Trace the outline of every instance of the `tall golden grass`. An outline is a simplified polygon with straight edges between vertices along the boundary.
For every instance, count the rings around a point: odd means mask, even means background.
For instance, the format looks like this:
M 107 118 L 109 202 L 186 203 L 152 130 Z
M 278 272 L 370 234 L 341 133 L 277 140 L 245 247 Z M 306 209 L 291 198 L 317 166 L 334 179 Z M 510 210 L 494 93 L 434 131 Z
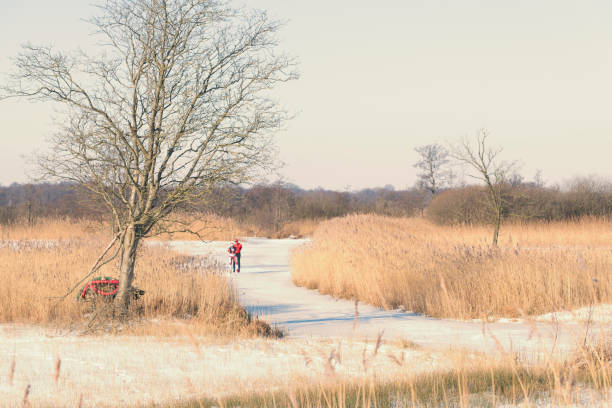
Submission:
M 240 222 L 230 218 L 208 213 L 195 214 L 191 213 L 181 213 L 175 215 L 174 219 L 163 223 L 154 231 L 155 235 L 148 239 L 153 240 L 195 240 L 228 241 L 238 237 L 254 237 L 285 238 L 291 236 L 300 237 L 311 236 L 321 220 L 316 219 L 312 220 L 308 219 L 288 222 L 281 225 L 280 229 L 276 230 L 255 225 L 251 223 Z M 105 241 L 111 232 L 111 225 L 107 222 L 91 220 L 76 219 L 68 217 L 51 217 L 37 219 L 33 225 L 28 223 L 5 225 L 0 225 L 0 241 L 27 240 L 80 240 L 84 234 Z
M 314 232 L 322 220 L 318 219 L 304 219 L 302 220 L 292 221 L 283 224 L 278 231 L 271 230 L 264 235 L 270 238 L 283 238 L 292 237 L 301 238 L 311 236 Z
M 313 235 L 313 243 L 295 252 L 292 258 L 292 276 L 294 283 L 342 298 L 355 298 L 371 304 L 388 308 L 402 307 L 416 312 L 438 317 L 471 318 L 530 315 L 612 301 L 612 221 L 589 219 L 572 222 L 504 225 L 498 248 L 489 246 L 491 229 L 483 226 L 436 226 L 422 219 L 393 218 L 371 215 L 353 215 L 322 223 Z
M 62 220 L 45 221 L 36 227 L 15 226 L 1 228 L 0 235 L 5 238 L 0 241 L 0 280 L 2 284 L 2 295 L 0 299 L 0 322 L 39 324 L 79 325 L 88 321 L 93 309 L 90 303 L 75 300 L 77 291 L 83 284 L 64 298 L 60 299 L 87 273 L 108 242 L 108 235 L 100 231 L 100 225 Z M 134 286 L 145 291 L 145 295 L 134 302 L 135 318 L 142 323 L 139 330 L 144 333 L 172 331 L 173 324 L 164 324 L 164 329 L 159 329 L 160 321 L 166 323 L 174 321 L 188 322 L 192 331 L 210 333 L 243 333 L 252 334 L 269 331 L 261 322 L 253 321 L 238 303 L 235 290 L 227 278 L 221 275 L 216 267 L 199 257 L 183 256 L 161 245 L 150 246 L 143 244 L 137 259 Z M 110 262 L 94 275 L 117 277 L 117 262 Z M 153 320 L 158 327 L 152 331 L 141 328 Z
M 243 223 L 239 223 L 232 219 L 207 213 L 197 214 L 177 214 L 174 220 L 160 224 L 159 234 L 152 238 L 158 240 L 196 240 L 201 239 L 219 241 L 228 241 L 238 237 L 252 236 L 257 235 L 258 230 L 255 226 Z
M 78 240 L 85 236 L 98 239 L 105 239 L 110 236 L 111 230 L 110 225 L 106 223 L 92 220 L 86 220 L 67 217 L 38 218 L 35 223 L 31 224 L 26 223 L 6 225 L 0 225 L 0 240 L 4 242 L 8 241 L 23 240 L 29 241 L 36 240 L 60 240 L 65 241 L 74 240 Z
M 508 353 L 495 358 L 474 353 L 458 352 L 448 352 L 446 356 L 436 355 L 439 367 L 423 372 L 415 370 L 410 359 L 399 359 L 394 354 L 381 355 L 377 358 L 390 358 L 395 369 L 400 369 L 391 380 L 378 377 L 375 372 L 348 379 L 336 376 L 332 365 L 321 377 L 318 384 L 301 381 L 285 389 L 273 389 L 259 393 L 237 393 L 228 397 L 193 400 L 179 404 L 166 404 L 167 407 L 303 407 L 321 408 L 376 407 L 434 407 L 557 406 L 610 406 L 612 396 L 610 392 L 612 369 L 612 354 L 609 346 L 595 347 L 578 346 L 574 353 L 561 360 L 551 360 L 534 363 L 525 362 L 519 355 Z
M 176 222 L 168 222 L 161 226 L 160 231 L 168 230 L 174 232 L 162 232 L 153 239 L 168 240 L 195 240 L 200 239 L 220 241 L 232 240 L 238 237 L 252 237 L 285 238 L 290 236 L 301 237 L 308 236 L 313 233 L 320 221 L 318 220 L 305 220 L 293 221 L 282 224 L 278 230 L 271 227 L 264 227 L 246 222 L 240 222 L 233 219 L 212 214 L 203 213 L 201 214 L 178 214 Z

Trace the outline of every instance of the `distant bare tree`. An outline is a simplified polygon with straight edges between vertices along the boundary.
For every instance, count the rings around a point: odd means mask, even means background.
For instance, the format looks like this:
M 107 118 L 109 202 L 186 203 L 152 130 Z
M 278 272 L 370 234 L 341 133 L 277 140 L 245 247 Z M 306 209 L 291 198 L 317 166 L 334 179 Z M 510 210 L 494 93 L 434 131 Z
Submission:
M 123 319 L 127 315 L 137 250 L 143 237 L 150 235 L 177 208 L 217 185 L 243 183 L 270 164 L 270 131 L 278 128 L 287 117 L 275 101 L 269 98 L 269 91 L 279 84 L 297 78 L 293 59 L 274 53 L 279 23 L 268 19 L 264 12 L 248 12 L 231 9 L 226 2 L 211 0 L 106 0 L 99 7 L 100 15 L 91 21 L 101 39 L 102 52 L 92 58 L 81 51 L 70 54 L 59 53 L 47 46 L 26 45 L 16 59 L 16 73 L 4 88 L 4 96 L 21 97 L 57 103 L 65 108 L 66 123 L 51 140 L 52 152 L 39 160 L 43 175 L 51 179 L 75 182 L 99 196 L 105 204 L 116 226 L 111 255 L 120 257 L 120 287 L 115 302 L 115 309 Z
M 449 161 L 448 159 L 449 153 L 447 149 L 443 146 L 438 144 L 430 144 L 415 148 L 415 150 L 420 156 L 420 160 L 413 165 L 420 170 L 417 183 L 418 187 L 430 192 L 433 196 L 449 182 L 449 171 L 445 168 Z
M 501 161 L 499 155 L 503 149 L 490 147 L 487 142 L 489 132 L 485 129 L 481 129 L 477 133 L 474 139 L 465 138 L 451 148 L 451 156 L 460 163 L 467 166 L 472 172 L 469 176 L 484 183 L 487 189 L 488 203 L 494 214 L 494 230 L 492 242 L 493 246 L 497 246 L 499 234 L 504 212 L 504 200 L 502 194 L 504 186 L 507 182 L 510 175 L 515 174 L 516 163 Z
M 543 178 L 543 174 L 541 169 L 537 169 L 535 174 L 533 182 L 535 187 L 540 188 L 544 188 L 545 186 L 545 182 Z
M 507 176 L 507 178 L 506 182 L 512 187 L 516 188 L 521 186 L 524 182 L 524 178 L 521 174 L 516 171 L 513 172 Z

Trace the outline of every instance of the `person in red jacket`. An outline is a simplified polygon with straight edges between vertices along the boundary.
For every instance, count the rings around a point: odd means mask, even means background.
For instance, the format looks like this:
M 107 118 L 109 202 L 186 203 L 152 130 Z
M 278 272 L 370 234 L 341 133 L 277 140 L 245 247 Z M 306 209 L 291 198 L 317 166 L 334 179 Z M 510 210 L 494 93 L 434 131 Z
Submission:
M 233 242 L 230 242 L 230 245 L 228 249 L 228 253 L 230 254 L 230 268 L 231 266 L 233 272 L 236 272 L 236 255 L 235 251 L 236 249 Z
M 235 239 L 234 246 L 235 250 L 235 254 L 237 262 L 237 272 L 240 273 L 240 265 L 241 255 L 242 245 L 243 244 L 239 243 L 238 239 Z

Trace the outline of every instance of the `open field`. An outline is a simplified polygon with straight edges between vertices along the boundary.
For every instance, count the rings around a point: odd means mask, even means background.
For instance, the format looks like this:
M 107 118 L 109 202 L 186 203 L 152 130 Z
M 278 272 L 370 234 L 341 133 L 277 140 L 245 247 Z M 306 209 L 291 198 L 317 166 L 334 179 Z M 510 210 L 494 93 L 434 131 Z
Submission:
M 224 262 L 226 242 L 177 241 L 144 246 L 138 262 L 135 286 L 145 290 L 133 323 L 116 330 L 98 330 L 82 336 L 89 314 L 70 297 L 53 309 L 50 297 L 60 295 L 86 272 L 105 244 L 103 231 L 72 223 L 41 228 L 5 231 L 0 252 L 3 278 L 7 288 L 14 288 L 0 303 L 0 396 L 0 406 L 22 405 L 24 400 L 32 406 L 142 406 L 195 407 L 206 406 L 277 407 L 432 406 L 500 406 L 537 401 L 538 406 L 605 405 L 610 401 L 611 356 L 603 326 L 593 326 L 587 343 L 582 343 L 584 325 L 569 324 L 570 328 L 535 322 L 501 323 L 464 322 L 435 319 L 399 311 L 389 312 L 349 301 L 340 301 L 291 284 L 289 261 L 292 248 L 304 245 L 297 255 L 316 247 L 316 241 L 249 239 L 245 241 L 243 273 L 230 279 L 219 274 L 214 261 Z M 243 308 L 269 322 L 287 328 L 289 336 L 284 340 L 260 338 L 268 326 L 247 317 Z M 98 275 L 113 275 L 111 264 Z M 537 238 L 529 244 L 536 248 Z
M 585 321 L 578 323 L 568 314 L 562 321 L 551 324 L 551 316 L 542 316 L 542 321 L 527 319 L 507 319 L 499 322 L 467 321 L 439 319 L 400 310 L 386 310 L 360 302 L 337 298 L 294 285 L 291 278 L 290 255 L 304 245 L 309 246 L 309 240 L 274 240 L 258 238 L 251 238 L 244 241 L 243 270 L 239 276 L 232 276 L 232 280 L 238 292 L 240 304 L 255 315 L 286 330 L 289 337 L 308 338 L 313 336 L 322 337 L 375 338 L 379 333 L 384 332 L 384 339 L 404 339 L 423 346 L 441 348 L 463 348 L 497 354 L 501 346 L 504 350 L 532 354 L 565 353 L 583 340 L 587 330 L 595 336 L 607 325 L 606 312 L 610 308 L 600 307 L 594 308 L 590 325 Z M 187 256 L 205 256 L 225 263 L 228 258 L 225 251 L 227 244 L 222 242 L 175 241 L 167 244 L 172 248 Z M 582 317 L 584 311 L 578 311 L 578 317 Z
M 201 397 L 216 399 L 229 397 L 238 393 L 247 394 L 331 383 L 335 381 L 368 380 L 388 382 L 407 373 L 416 374 L 442 368 L 447 369 L 452 365 L 452 354 L 409 349 L 400 343 L 377 344 L 376 339 L 366 342 L 335 339 L 284 340 L 248 339 L 213 340 L 209 337 L 185 336 L 159 338 L 136 336 L 77 336 L 61 332 L 51 333 L 30 327 L 3 325 L 0 331 L 0 373 L 0 406 L 19 405 L 23 398 L 25 389 L 30 386 L 29 401 L 35 406 L 79 406 L 79 401 L 85 406 L 138 406 L 155 403 L 175 403 Z M 55 369 L 58 360 L 61 368 Z
M 366 341 L 342 338 L 318 338 L 279 340 L 267 339 L 214 339 L 198 336 L 153 337 L 131 336 L 83 336 L 20 325 L 1 325 L 0 330 L 0 396 L 0 406 L 97 407 L 136 406 L 191 407 L 262 407 L 332 407 L 513 406 L 519 403 L 529 406 L 607 405 L 610 401 L 610 350 L 582 348 L 562 361 L 544 360 L 536 364 L 526 362 L 516 355 L 493 357 L 474 352 L 433 350 L 417 347 L 408 342 L 373 339 Z
M 536 364 L 524 362 L 516 355 L 493 357 L 474 352 L 433 350 L 417 347 L 408 342 L 371 340 L 363 341 L 343 338 L 273 339 L 214 339 L 199 336 L 153 337 L 131 336 L 83 336 L 20 325 L 1 325 L 0 330 L 0 406 L 91 407 L 141 406 L 170 407 L 322 407 L 329 408 L 352 407 L 409 407 L 432 406 L 442 407 L 495 406 L 607 406 L 610 401 L 610 351 L 581 349 L 563 361 L 545 360 Z
M 331 220 L 320 225 L 313 237 L 313 244 L 294 254 L 292 265 L 293 280 L 297 284 L 339 297 L 353 299 L 390 309 L 401 307 L 407 310 L 432 316 L 464 319 L 536 315 L 565 309 L 570 310 L 596 304 L 612 302 L 612 222 L 592 219 L 564 223 L 509 225 L 503 227 L 499 248 L 489 247 L 491 231 L 488 227 L 457 226 L 453 227 L 436 226 L 421 219 L 401 219 L 378 216 L 358 215 Z

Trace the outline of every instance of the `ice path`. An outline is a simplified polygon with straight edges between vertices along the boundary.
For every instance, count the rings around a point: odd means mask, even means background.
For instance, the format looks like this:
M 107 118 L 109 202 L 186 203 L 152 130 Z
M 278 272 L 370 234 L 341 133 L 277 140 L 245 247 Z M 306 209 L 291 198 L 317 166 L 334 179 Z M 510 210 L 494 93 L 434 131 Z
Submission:
M 310 336 L 331 337 L 374 338 L 384 330 L 384 339 L 403 338 L 426 346 L 468 348 L 485 351 L 499 350 L 501 346 L 505 351 L 542 352 L 562 351 L 574 345 L 584 337 L 584 326 L 575 324 L 561 326 L 545 323 L 531 324 L 519 322 L 490 323 L 485 325 L 479 322 L 471 322 L 437 319 L 402 311 L 388 311 L 360 303 L 358 307 L 358 316 L 355 320 L 355 303 L 348 300 L 338 300 L 317 291 L 295 286 L 291 281 L 290 270 L 290 251 L 306 242 L 302 240 L 277 240 L 257 238 L 250 238 L 244 242 L 241 274 L 232 276 L 240 295 L 240 301 L 248 310 L 270 322 L 286 329 L 291 337 L 305 337 Z M 173 241 L 168 244 L 180 252 L 192 255 L 211 255 L 225 264 L 228 260 L 226 250 L 230 243 L 222 242 Z

